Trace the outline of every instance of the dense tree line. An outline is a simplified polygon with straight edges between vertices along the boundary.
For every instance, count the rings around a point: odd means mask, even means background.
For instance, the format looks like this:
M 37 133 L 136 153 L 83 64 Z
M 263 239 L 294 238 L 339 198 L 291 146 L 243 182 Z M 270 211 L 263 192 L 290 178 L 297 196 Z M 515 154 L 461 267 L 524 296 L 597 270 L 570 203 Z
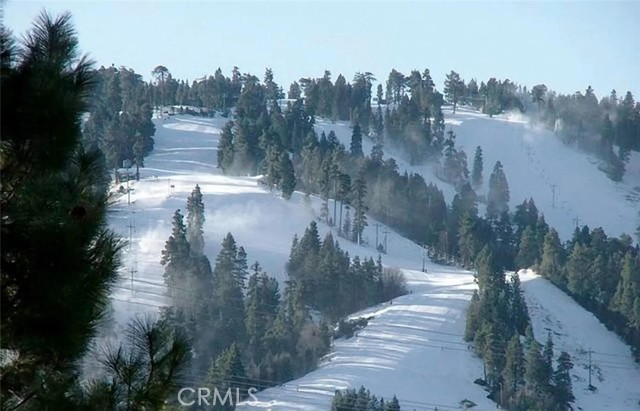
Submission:
M 165 245 L 161 262 L 165 267 L 165 279 L 172 304 L 162 312 L 164 320 L 182 330 L 192 340 L 194 360 L 189 380 L 222 392 L 228 388 L 240 390 L 241 397 L 245 397 L 250 387 L 263 388 L 296 378 L 314 368 L 318 359 L 327 352 L 332 337 L 326 322 L 315 323 L 310 317 L 308 307 L 300 297 L 299 286 L 294 282 L 289 282 L 282 295 L 277 281 L 266 274 L 257 262 L 248 268 L 246 252 L 229 233 L 225 238 L 212 270 L 208 259 L 203 253 L 204 206 L 200 190 L 197 185 L 188 199 L 186 221 L 179 209 L 175 211 L 172 226 L 172 233 Z
M 372 73 L 355 73 L 352 83 L 348 83 L 344 76 L 340 75 L 336 78 L 335 85 L 331 80 L 331 71 L 325 71 L 323 77 L 318 79 L 308 78 L 301 78 L 299 86 L 304 93 L 304 104 L 312 114 L 334 120 L 350 121 L 352 125 L 359 124 L 364 128 L 365 133 L 368 132 L 372 114 L 371 110 L 372 84 L 375 79 Z M 289 98 L 296 98 L 294 93 L 290 93 Z
M 609 328 L 615 331 L 634 347 L 636 357 L 640 356 L 640 254 L 638 246 L 633 246 L 631 238 L 625 234 L 619 238 L 608 237 L 601 228 L 590 229 L 586 226 L 576 229 L 571 240 L 564 244 L 559 240 L 557 232 L 552 229 L 545 235 L 542 253 L 536 256 L 536 266 L 540 274 L 571 295 L 582 305 L 593 313 Z
M 97 147 L 105 154 L 107 166 L 113 169 L 121 168 L 126 161 L 131 165 L 136 167 L 136 178 L 139 178 L 139 168 L 144 166 L 144 157 L 152 151 L 154 144 L 155 127 L 152 121 L 152 87 L 142 80 L 142 76 L 127 68 L 103 67 L 93 72 L 92 79 L 95 85 L 89 101 L 89 117 L 84 125 L 83 131 L 86 147 Z
M 391 400 L 385 402 L 383 398 L 378 399 L 377 397 L 368 390 L 363 387 L 357 390 L 353 389 L 340 390 L 336 391 L 332 402 L 331 411 L 401 411 L 401 407 L 399 402 L 395 395 Z
M 352 259 L 329 234 L 321 243 L 314 221 L 300 239 L 294 238 L 288 268 L 289 279 L 282 294 L 276 279 L 267 276 L 257 262 L 248 268 L 246 252 L 229 233 L 224 239 L 213 269 L 204 253 L 203 227 L 205 216 L 201 190 L 197 185 L 187 200 L 186 221 L 179 209 L 174 213 L 171 236 L 166 242 L 161 262 L 165 267 L 165 281 L 173 304 L 163 312 L 163 320 L 184 332 L 192 341 L 194 362 L 191 372 L 192 378 L 214 390 L 239 389 L 245 397 L 249 387 L 265 388 L 303 375 L 315 367 L 318 360 L 329 348 L 332 334 L 329 325 L 347 314 L 370 305 L 393 298 L 406 292 L 403 277 L 382 271 L 381 261 Z M 313 321 L 310 310 L 321 313 L 321 322 Z
M 371 258 L 362 260 L 356 255 L 352 260 L 347 252 L 343 251 L 330 233 L 325 236 L 324 240 L 320 241 L 316 223 L 312 222 L 300 239 L 294 238 L 291 254 L 287 267 L 289 278 L 296 283 L 303 302 L 311 308 L 318 311 L 329 320 L 336 321 L 345 315 L 407 293 L 403 280 L 399 277 L 391 275 L 383 269 L 380 258 L 377 263 Z
M 1 283 L 2 323 L 0 372 L 2 376 L 2 410 L 121 410 L 160 409 L 175 388 L 189 358 L 189 346 L 186 339 L 164 321 L 147 318 L 132 321 L 123 336 L 122 343 L 97 358 L 103 371 L 90 380 L 83 372 L 82 365 L 109 307 L 109 296 L 118 279 L 119 255 L 122 243 L 106 225 L 108 174 L 101 152 L 83 144 L 80 119 L 90 102 L 85 98 L 92 93 L 93 63 L 79 53 L 77 37 L 68 13 L 55 17 L 42 13 L 20 43 L 15 41 L 11 32 L 4 27 L 0 30 L 2 109 L 2 143 L 0 147 L 2 186 L 0 209 L 2 214 Z
M 514 410 L 570 410 L 573 399 L 570 371 L 573 366 L 569 354 L 563 351 L 558 358 L 555 370 L 553 360 L 554 356 L 553 343 L 550 334 L 543 349 L 534 338 L 518 275 L 514 273 L 507 282 L 504 272 L 497 264 L 489 247 L 485 247 L 476 259 L 476 280 L 478 284 L 478 290 L 474 292 L 468 311 L 465 340 L 472 341 L 477 353 L 483 358 L 485 373 L 481 382 L 486 388 L 490 397 L 505 409 Z M 521 340 L 523 336 L 525 340 L 524 347 Z
M 550 90 L 545 85 L 541 84 L 533 87 L 530 93 L 537 112 L 535 120 L 545 125 L 559 134 L 566 143 L 575 145 L 590 152 L 597 154 L 603 163 L 602 168 L 613 181 L 620 181 L 624 175 L 626 166 L 631 151 L 640 151 L 640 102 L 635 101 L 634 96 L 628 91 L 623 98 L 619 98 L 615 90 L 598 100 L 593 89 L 589 86 L 583 93 L 579 91 L 571 95 L 558 94 Z
M 443 147 L 444 139 L 444 116 L 442 112 L 444 101 L 442 94 L 435 89 L 435 85 L 428 69 L 421 73 L 415 69 L 409 76 L 405 76 L 394 69 L 390 74 L 387 83 L 387 103 L 383 120 L 380 100 L 374 120 L 378 140 L 381 144 L 385 139 L 399 147 L 407 154 L 411 163 L 416 164 L 425 160 L 439 158 Z

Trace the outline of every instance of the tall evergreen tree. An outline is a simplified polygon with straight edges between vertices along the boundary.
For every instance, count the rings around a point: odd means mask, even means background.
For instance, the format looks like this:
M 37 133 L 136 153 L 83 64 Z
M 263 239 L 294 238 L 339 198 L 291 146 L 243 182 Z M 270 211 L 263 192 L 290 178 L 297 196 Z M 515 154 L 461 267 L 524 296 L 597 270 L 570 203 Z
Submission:
M 511 279 L 509 285 L 510 305 L 509 310 L 512 320 L 513 326 L 517 335 L 524 335 L 528 326 L 530 325 L 530 320 L 527 307 L 521 287 L 520 280 L 518 274 L 514 272 L 511 276 Z
M 0 28 L 2 109 L 0 156 L 2 177 L 0 200 L 1 248 L 1 290 L 2 408 L 16 410 L 65 410 L 161 407 L 180 378 L 180 372 L 187 359 L 188 347 L 183 339 L 174 339 L 170 331 L 151 321 L 145 332 L 136 333 L 137 346 L 131 347 L 126 340 L 116 352 L 130 354 L 138 363 L 118 362 L 133 371 L 125 382 L 107 368 L 105 378 L 85 384 L 81 379 L 81 362 L 109 305 L 109 295 L 118 278 L 120 240 L 107 228 L 108 176 L 101 154 L 91 148 L 85 150 L 81 142 L 81 118 L 88 108 L 86 99 L 92 85 L 92 63 L 79 53 L 78 40 L 68 12 L 55 17 L 43 12 L 19 44 L 15 42 L 5 27 Z M 150 334 L 162 340 L 156 347 L 163 352 L 162 357 L 143 340 Z M 127 391 L 127 383 L 139 389 Z
M 474 157 L 473 167 L 471 179 L 473 188 L 476 189 L 482 185 L 483 177 L 483 154 L 481 146 L 477 146 Z
M 555 284 L 564 284 L 562 253 L 562 246 L 557 231 L 551 229 L 545 236 L 543 248 L 543 253 L 539 269 L 541 274 L 545 277 L 549 279 Z
M 529 268 L 535 265 L 539 260 L 539 252 L 536 233 L 533 228 L 529 226 L 523 231 L 519 246 L 518 254 L 516 258 L 516 266 L 520 268 Z
M 296 178 L 294 172 L 294 168 L 289 156 L 289 154 L 285 151 L 280 154 L 280 160 L 279 169 L 281 177 L 280 187 L 282 191 L 283 197 L 286 199 L 290 199 L 295 189 L 296 185 Z
M 453 105 L 453 112 L 455 115 L 456 108 L 463 98 L 465 90 L 465 83 L 455 71 L 451 71 L 450 73 L 446 75 L 445 85 L 444 92 L 447 99 L 449 103 Z
M 191 253 L 186 230 L 184 223 L 184 218 L 179 209 L 174 212 L 172 224 L 172 234 L 166 242 L 165 247 L 162 252 L 162 257 L 160 263 L 165 266 L 164 278 L 169 290 L 173 297 L 182 299 L 177 291 L 185 280 L 187 276 L 187 272 L 190 266 L 190 261 Z
M 350 152 L 352 156 L 360 158 L 364 156 L 362 145 L 362 132 L 359 124 L 356 123 L 353 128 L 353 130 L 351 139 Z
M 550 386 L 552 382 L 553 374 L 554 345 L 552 337 L 549 331 L 542 354 L 543 366 L 543 370 L 545 385 Z
M 554 393 L 558 411 L 564 411 L 574 409 L 571 405 L 575 398 L 573 394 L 571 377 L 570 372 L 573 367 L 571 357 L 567 352 L 563 351 L 558 358 L 557 363 L 557 367 L 553 375 L 553 381 Z
M 640 296 L 640 268 L 638 263 L 630 251 L 625 256 L 618 286 L 612 300 L 612 307 L 627 318 L 632 320 L 637 319 L 635 309 L 635 302 Z
M 542 357 L 540 344 L 533 340 L 530 344 L 529 348 L 526 354 L 525 367 L 525 374 L 526 388 L 531 395 L 539 395 L 545 390 L 545 370 L 544 361 Z
M 196 185 L 191 194 L 187 200 L 187 225 L 186 232 L 191 251 L 195 255 L 202 255 L 204 248 L 204 234 L 203 227 L 205 219 L 204 208 L 204 204 L 202 198 L 202 194 L 199 185 Z
M 231 168 L 234 162 L 234 137 L 233 132 L 234 122 L 228 121 L 223 128 L 218 145 L 217 154 L 217 167 L 226 173 L 231 171 Z
M 367 193 L 366 182 L 360 177 L 355 180 L 353 187 L 353 202 L 354 212 L 352 236 L 353 234 L 353 240 L 360 244 L 362 239 L 362 234 L 367 224 L 366 213 L 368 209 L 365 203 L 365 198 Z
M 506 351 L 505 366 L 502 373 L 503 383 L 503 388 L 504 392 L 501 399 L 506 399 L 507 403 L 507 406 L 514 404 L 518 393 L 524 386 L 525 361 L 524 360 L 523 348 L 518 335 L 514 334 L 509 343 Z
M 249 384 L 240 351 L 235 343 L 234 343 L 220 355 L 212 366 L 209 374 L 208 381 L 211 388 L 211 392 L 214 393 L 216 389 L 224 399 L 229 389 L 232 394 L 232 402 L 227 401 L 224 405 L 219 403 L 214 405 L 214 410 L 219 411 L 234 411 L 236 402 L 236 389 L 241 400 L 246 396 Z
M 498 160 L 495 165 L 489 181 L 489 190 L 487 198 L 487 217 L 492 218 L 496 218 L 503 212 L 509 210 L 509 201 L 510 199 L 509 188 L 506 177 L 503 170 L 502 164 Z
M 240 271 L 243 267 L 242 255 L 238 256 L 238 248 L 233 237 L 229 232 L 222 243 L 222 248 L 216 259 L 215 267 L 213 272 L 214 290 L 213 298 L 215 306 L 211 315 L 217 319 L 217 329 L 221 337 L 217 340 L 218 347 L 214 347 L 213 352 L 228 346 L 233 342 L 243 342 L 245 336 L 243 287 Z

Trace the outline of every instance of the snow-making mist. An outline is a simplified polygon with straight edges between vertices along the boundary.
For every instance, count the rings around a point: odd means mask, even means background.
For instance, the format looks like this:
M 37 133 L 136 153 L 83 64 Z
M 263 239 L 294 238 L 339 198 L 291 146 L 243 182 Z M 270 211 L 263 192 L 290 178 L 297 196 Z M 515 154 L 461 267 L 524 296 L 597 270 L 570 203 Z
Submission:
M 473 380 L 483 376 L 482 362 L 463 339 L 466 308 L 474 289 L 473 272 L 426 262 L 427 273 L 422 273 L 423 249 L 382 225 L 378 225 L 378 235 L 387 235 L 388 252 L 382 264 L 403 269 L 411 294 L 353 315 L 371 318 L 367 327 L 352 338 L 335 340 L 333 350 L 321 362 L 318 369 L 301 378 L 256 394 L 260 402 L 240 404 L 239 410 L 328 410 L 336 389 L 365 386 L 380 397 L 397 396 L 404 409 L 439 410 L 461 409 L 461 401 L 468 400 L 476 404 L 475 410 L 494 410 L 497 406 Z M 283 282 L 286 278 L 285 267 L 294 234 L 301 235 L 312 220 L 317 220 L 321 237 L 331 229 L 319 221 L 320 200 L 313 196 L 307 199 L 299 192 L 288 201 L 258 183 L 257 177 L 231 177 L 222 175 L 216 167 L 216 152 L 220 131 L 227 118 L 201 119 L 184 115 L 156 120 L 155 150 L 146 158 L 139 182 L 133 182 L 129 205 L 127 194 L 119 197 L 110 216 L 111 226 L 131 243 L 124 250 L 122 280 L 112 297 L 118 328 L 133 316 L 155 311 L 167 303 L 160 254 L 170 233 L 172 215 L 176 209 L 184 209 L 188 195 L 197 183 L 201 188 L 206 212 L 205 253 L 213 263 L 227 231 L 247 250 L 249 264 L 258 260 L 268 274 Z M 640 185 L 639 173 L 630 171 L 622 183 L 613 185 L 588 157 L 561 144 L 552 133 L 532 128 L 525 123 L 504 117 L 491 118 L 463 109 L 454 114 L 447 112 L 447 124 L 457 135 L 457 144 L 470 155 L 478 144 L 484 149 L 486 169 L 498 160 L 502 161 L 511 188 L 511 208 L 532 196 L 548 221 L 567 239 L 574 227 L 573 218 L 579 218 L 581 224 L 604 227 L 610 234 L 630 233 L 637 223 L 638 199 L 634 187 Z M 521 278 L 537 338 L 552 332 L 559 348 L 570 352 L 577 364 L 572 373 L 577 410 L 638 410 L 640 369 L 634 365 L 629 348 L 592 316 L 547 281 L 529 272 Z M 449 202 L 455 191 L 435 179 L 432 166 L 411 166 L 397 158 L 399 166 L 438 184 Z M 347 144 L 351 131 L 348 125 L 317 120 L 316 130 L 335 130 L 339 139 Z M 353 256 L 378 257 L 373 246 L 362 247 L 342 239 L 339 244 Z M 587 390 L 588 351 L 591 350 L 591 370 L 599 388 L 594 392 Z M 376 222 L 371 219 L 364 235 L 372 245 L 376 234 Z M 371 141 L 364 140 L 365 153 L 371 148 Z
M 563 240 L 567 240 L 577 225 L 587 225 L 591 228 L 602 227 L 609 235 L 617 236 L 623 233 L 631 235 L 640 222 L 640 157 L 635 153 L 629 164 L 623 182 L 615 183 L 598 169 L 598 161 L 586 154 L 566 145 L 551 131 L 531 125 L 524 115 L 507 114 L 491 117 L 469 109 L 459 107 L 454 115 L 450 107 L 444 109 L 446 130 L 452 130 L 456 136 L 456 148 L 466 153 L 471 162 L 476 148 L 481 145 L 484 156 L 484 184 L 478 191 L 479 196 L 487 193 L 490 171 L 497 160 L 502 163 L 510 187 L 510 207 L 512 211 L 525 200 L 533 198 L 538 209 L 543 212 L 547 222 L 557 230 Z M 392 148 L 385 147 L 385 152 L 395 158 L 401 171 L 405 170 L 423 175 L 425 180 L 437 183 L 449 204 L 455 193 L 455 188 L 437 179 L 434 164 L 411 166 Z M 320 120 L 316 128 L 327 133 L 333 129 L 342 143 L 348 145 L 351 137 L 351 129 L 344 123 L 336 123 Z M 374 144 L 371 140 L 364 140 L 364 152 L 369 152 Z

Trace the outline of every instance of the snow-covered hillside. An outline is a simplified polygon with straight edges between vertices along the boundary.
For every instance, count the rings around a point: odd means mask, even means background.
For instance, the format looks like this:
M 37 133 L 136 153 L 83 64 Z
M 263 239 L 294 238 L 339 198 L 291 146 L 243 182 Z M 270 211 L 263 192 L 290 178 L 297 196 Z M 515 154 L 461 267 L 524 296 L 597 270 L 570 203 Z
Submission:
M 628 166 L 624 181 L 616 184 L 597 168 L 597 161 L 586 154 L 564 144 L 550 131 L 531 126 L 522 116 L 502 115 L 491 118 L 474 110 L 459 108 L 455 115 L 450 108 L 444 108 L 446 128 L 453 130 L 456 135 L 456 147 L 466 153 L 471 167 L 476 147 L 481 146 L 484 153 L 484 186 L 479 190 L 479 194 L 484 194 L 488 188 L 488 180 L 495 162 L 501 161 L 509 183 L 511 198 L 510 205 L 512 210 L 526 199 L 533 198 L 539 210 L 543 212 L 548 223 L 557 229 L 561 237 L 566 240 L 571 236 L 576 225 L 588 224 L 590 228 L 603 227 L 609 235 L 616 236 L 625 233 L 632 235 L 640 222 L 640 159 L 634 157 Z M 435 181 L 443 191 L 449 203 L 456 191 L 450 186 L 436 179 L 432 165 L 410 166 L 393 149 L 385 148 L 386 152 L 397 160 L 400 169 L 421 174 L 428 181 Z M 346 123 L 335 124 L 319 119 L 317 129 L 327 132 L 334 130 L 340 140 L 348 146 L 352 132 Z M 365 152 L 371 151 L 372 141 L 366 139 L 363 144 Z
M 567 295 L 543 278 L 528 270 L 522 270 L 520 275 L 535 334 L 539 340 L 544 340 L 549 332 L 553 336 L 556 351 L 566 351 L 571 355 L 574 366 L 572 374 L 576 404 L 586 410 L 640 410 L 640 367 L 630 361 L 631 349 L 600 323 L 595 316 L 587 312 Z M 591 364 L 591 384 L 596 388 L 595 392 L 589 390 L 589 364 Z
M 427 263 L 427 274 L 421 272 L 423 257 L 421 248 L 379 224 L 378 236 L 387 231 L 388 255 L 383 257 L 383 264 L 403 269 L 408 279 L 411 293 L 388 304 L 370 308 L 356 315 L 374 317 L 366 328 L 350 339 L 336 341 L 334 348 L 317 370 L 301 378 L 258 394 L 259 404 L 245 404 L 239 409 L 262 410 L 328 410 L 334 389 L 364 385 L 377 395 L 387 398 L 396 393 L 404 409 L 431 410 L 436 406 L 441 410 L 459 409 L 461 400 L 468 399 L 477 404 L 476 410 L 494 410 L 495 406 L 472 380 L 482 376 L 482 364 L 462 340 L 466 307 L 474 287 L 472 273 L 464 270 Z M 154 311 L 166 302 L 160 260 L 161 251 L 170 233 L 174 209 L 184 209 L 187 197 L 197 183 L 202 189 L 206 211 L 205 252 L 213 262 L 226 232 L 232 232 L 238 243 L 246 248 L 249 262 L 258 260 L 269 274 L 282 280 L 294 233 L 301 235 L 312 220 L 317 219 L 320 201 L 312 196 L 308 201 L 299 192 L 288 202 L 259 185 L 255 177 L 229 177 L 220 175 L 216 167 L 216 149 L 220 131 L 226 118 L 202 119 L 185 116 L 156 121 L 155 151 L 145 160 L 141 181 L 132 184 L 131 204 L 127 204 L 127 195 L 120 196 L 109 219 L 115 231 L 132 240 L 125 250 L 123 278 L 113 296 L 117 322 L 122 325 L 131 316 Z M 601 410 L 603 403 L 618 411 L 636 410 L 639 393 L 631 383 L 640 380 L 640 371 L 633 363 L 628 349 L 594 320 L 586 332 L 571 321 L 591 316 L 544 280 L 528 276 L 524 287 L 534 320 L 536 335 L 542 340 L 546 335 L 545 326 L 560 334 L 558 347 L 579 350 L 578 342 L 587 337 L 594 340 L 593 350 L 615 359 L 598 363 L 602 378 L 595 393 L 576 394 L 578 406 L 585 410 Z M 343 240 L 340 245 L 352 255 L 378 257 L 373 247 L 361 247 Z M 513 205 L 520 201 L 516 196 L 520 182 L 508 170 L 516 165 L 502 158 L 511 186 Z M 577 393 L 586 388 L 581 358 L 574 372 L 574 388 Z M 524 126 L 499 120 L 485 120 L 495 128 L 508 130 Z M 371 220 L 363 236 L 375 244 L 376 222 Z M 337 127 L 341 137 L 351 134 L 347 126 L 319 123 L 318 127 Z M 585 210 L 584 219 L 589 217 L 587 206 L 571 202 L 573 209 Z M 320 236 L 331 229 L 319 221 Z M 487 165 L 492 155 L 487 147 Z M 464 122 L 486 121 L 477 119 L 460 121 Z M 624 366 L 624 374 L 616 368 Z

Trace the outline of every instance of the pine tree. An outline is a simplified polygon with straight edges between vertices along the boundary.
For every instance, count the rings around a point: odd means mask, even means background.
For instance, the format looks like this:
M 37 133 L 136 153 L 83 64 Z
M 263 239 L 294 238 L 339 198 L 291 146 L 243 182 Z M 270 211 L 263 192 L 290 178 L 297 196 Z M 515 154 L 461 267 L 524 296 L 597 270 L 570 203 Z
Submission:
M 545 374 L 544 363 L 540 349 L 540 344 L 533 340 L 530 345 L 526 355 L 525 378 L 527 390 L 534 395 L 539 395 L 544 391 L 545 385 Z
M 350 238 L 350 239 L 354 238 L 349 234 L 352 232 L 352 222 L 350 214 L 350 208 L 347 204 L 346 209 L 346 213 L 341 231 L 341 235 L 345 237 L 346 238 Z
M 362 134 L 360 126 L 357 122 L 353 128 L 352 136 L 351 139 L 350 152 L 353 157 L 361 158 L 364 155 L 362 145 Z
M 518 393 L 524 386 L 525 363 L 524 359 L 523 348 L 518 335 L 514 334 L 509 342 L 506 353 L 505 366 L 502 373 L 503 383 L 503 388 L 504 392 L 502 398 L 508 400 L 506 405 L 513 404 Z
M 234 138 L 233 131 L 234 123 L 230 121 L 225 124 L 225 125 L 220 136 L 217 152 L 217 167 L 221 169 L 225 173 L 230 172 L 234 161 Z
M 512 320 L 513 328 L 514 326 L 517 335 L 524 335 L 528 326 L 530 325 L 530 320 L 527 307 L 521 287 L 520 279 L 518 275 L 515 271 L 511 276 L 509 297 L 510 295 L 510 310 L 509 310 Z
M 554 346 L 552 337 L 549 331 L 542 355 L 543 365 L 544 384 L 547 386 L 551 386 L 553 375 L 553 370 Z
M 477 256 L 475 260 L 476 278 L 481 295 L 488 290 L 501 290 L 504 286 L 504 273 L 499 270 L 496 266 L 492 251 L 489 246 L 485 246 Z
M 553 389 L 558 411 L 564 411 L 574 409 L 571 405 L 575 398 L 572 391 L 572 384 L 570 372 L 573 367 L 571 357 L 568 353 L 563 351 L 558 358 L 557 363 L 557 367 L 553 375 Z
M 501 377 L 505 363 L 505 348 L 506 342 L 503 337 L 503 333 L 494 326 L 489 323 L 485 323 L 486 330 L 486 338 L 483 351 L 483 357 L 485 362 L 486 372 L 486 382 L 489 388 L 490 392 L 494 395 L 500 391 Z
M 557 231 L 551 229 L 545 236 L 543 248 L 543 253 L 539 269 L 541 274 L 557 285 L 562 285 L 565 283 L 563 274 L 562 253 L 562 246 Z
M 636 318 L 635 313 L 635 305 L 636 299 L 640 298 L 640 268 L 632 253 L 628 252 L 625 256 L 619 282 L 615 294 L 612 299 L 612 305 L 613 309 L 622 314 L 629 320 Z
M 127 382 L 138 389 L 127 391 L 126 382 L 105 367 L 105 378 L 87 383 L 80 381 L 82 359 L 87 353 L 109 305 L 109 296 L 118 279 L 120 240 L 107 226 L 108 192 L 108 176 L 103 156 L 93 147 L 83 148 L 80 124 L 82 114 L 88 111 L 87 100 L 94 79 L 91 61 L 79 53 L 78 40 L 68 12 L 55 17 L 43 12 L 18 45 L 4 25 L 0 30 L 2 110 L 0 156 L 2 160 L 2 182 L 0 199 L 1 249 L 1 265 L 2 381 L 2 408 L 17 410 L 107 409 L 114 404 L 130 404 L 132 408 L 160 408 L 177 383 L 188 357 L 188 346 L 183 339 L 173 338 L 171 331 L 151 322 L 151 334 L 163 342 L 152 349 L 144 343 L 133 346 L 126 340 L 115 353 L 132 353 L 136 367 L 123 361 L 118 363 L 131 372 Z M 163 364 L 158 363 L 155 348 L 163 352 Z M 136 333 L 135 342 L 150 333 Z
M 367 224 L 366 213 L 368 209 L 365 202 L 365 198 L 367 193 L 366 183 L 362 177 L 360 177 L 355 180 L 353 187 L 353 203 L 354 209 L 353 228 L 352 233 L 354 241 L 360 244 L 362 239 L 362 234 Z
M 256 360 L 263 356 L 263 339 L 267 330 L 273 325 L 277 312 L 277 306 L 280 300 L 277 280 L 267 277 L 257 262 L 252 265 L 252 273 L 249 279 L 247 292 L 245 324 L 247 331 L 248 344 L 251 348 L 253 356 Z
M 295 189 L 296 185 L 296 177 L 295 177 L 293 165 L 291 161 L 287 152 L 282 152 L 280 155 L 280 172 L 282 177 L 280 185 L 281 191 L 282 189 L 283 198 L 290 199 Z
M 238 249 L 234 262 L 234 268 L 233 275 L 240 289 L 245 289 L 246 281 L 248 276 L 248 272 L 247 255 L 244 247 L 240 246 Z
M 590 273 L 590 267 L 593 256 L 591 249 L 587 246 L 586 246 L 579 243 L 575 244 L 566 264 L 567 276 L 567 285 L 569 290 L 579 296 L 587 298 L 592 297 L 595 290 L 595 285 L 592 281 Z
M 169 288 L 170 293 L 176 300 L 182 300 L 185 296 L 176 291 L 180 288 L 182 283 L 186 280 L 190 264 L 191 250 L 187 238 L 187 232 L 184 223 L 184 218 L 179 209 L 174 212 L 172 224 L 172 233 L 165 245 L 160 263 L 165 266 L 165 272 L 164 274 L 165 282 Z
M 529 268 L 535 265 L 539 260 L 539 253 L 536 233 L 533 228 L 529 226 L 524 230 L 520 241 L 518 254 L 516 258 L 516 266 L 519 268 Z
M 192 253 L 196 255 L 202 255 L 204 248 L 204 234 L 203 227 L 205 219 L 204 208 L 204 204 L 202 200 L 202 194 L 199 185 L 196 185 L 190 196 L 187 198 L 187 227 L 186 231 L 188 240 Z
M 214 290 L 213 300 L 215 305 L 211 316 L 217 320 L 216 328 L 220 336 L 216 342 L 216 346 L 211 349 L 215 352 L 220 352 L 219 349 L 227 347 L 233 342 L 243 342 L 245 336 L 244 317 L 243 285 L 240 278 L 242 269 L 246 266 L 246 256 L 244 262 L 241 253 L 240 257 L 234 237 L 229 232 L 222 243 L 222 248 L 216 259 L 215 267 L 213 272 Z
M 503 212 L 509 210 L 509 199 L 510 201 L 509 187 L 500 161 L 497 161 L 495 165 L 489 181 L 489 190 L 487 198 L 487 218 L 496 218 Z
M 460 103 L 463 98 L 465 89 L 465 83 L 455 71 L 451 71 L 450 73 L 446 75 L 445 85 L 444 92 L 447 99 L 453 106 L 453 113 L 455 114 L 458 103 Z
M 477 146 L 474 157 L 473 167 L 471 181 L 472 179 L 472 186 L 475 190 L 482 185 L 483 177 L 483 154 L 481 146 Z
M 178 382 L 186 373 L 190 355 L 189 345 L 185 336 L 173 330 L 166 320 L 153 321 L 149 316 L 136 318 L 128 325 L 124 333 L 124 343 L 117 350 L 108 350 L 99 360 L 105 374 L 105 380 L 90 381 L 84 393 L 75 392 L 73 397 L 80 403 L 73 407 L 67 397 L 64 408 L 57 408 L 62 404 L 57 404 L 56 409 L 100 409 L 104 410 L 123 409 L 129 410 L 142 409 L 161 409 L 165 406 L 170 393 L 175 393 L 179 386 Z
M 478 254 L 478 249 L 480 244 L 475 234 L 477 221 L 471 214 L 466 214 L 461 221 L 458 233 L 459 240 L 458 241 L 459 254 L 462 261 L 463 266 L 470 267 Z
M 233 400 L 230 404 L 227 400 L 226 404 L 217 404 L 213 407 L 217 411 L 231 411 L 235 410 L 236 396 L 237 389 L 241 400 L 245 397 L 249 384 L 240 352 L 235 342 L 230 347 L 221 354 L 215 361 L 211 368 L 208 379 L 208 384 L 211 388 L 211 392 L 214 393 L 216 389 L 223 398 L 227 394 L 227 390 L 231 390 Z
M 477 332 L 480 327 L 481 322 L 480 313 L 480 298 L 477 290 L 474 290 L 470 303 L 467 310 L 466 325 L 465 330 L 465 334 L 464 338 L 466 342 L 474 341 Z
M 396 396 L 394 395 L 391 401 L 385 404 L 384 409 L 384 411 L 401 411 L 401 408 L 398 400 Z
M 302 90 L 301 92 L 300 86 L 298 82 L 294 81 L 290 86 L 287 97 L 288 99 L 292 99 L 296 100 L 301 98 Z

